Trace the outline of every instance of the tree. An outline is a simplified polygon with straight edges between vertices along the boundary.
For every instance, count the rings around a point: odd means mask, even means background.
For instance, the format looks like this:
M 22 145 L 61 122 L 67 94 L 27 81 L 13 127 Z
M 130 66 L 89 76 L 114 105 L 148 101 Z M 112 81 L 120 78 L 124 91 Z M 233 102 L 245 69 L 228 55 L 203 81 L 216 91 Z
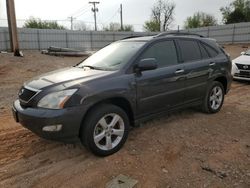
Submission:
M 109 26 L 104 27 L 103 30 L 106 31 L 134 31 L 134 29 L 132 25 L 123 25 L 123 30 L 121 30 L 121 25 L 118 23 L 110 23 Z
M 217 25 L 217 21 L 214 16 L 211 15 L 203 12 L 198 12 L 196 13 L 192 16 L 188 17 L 185 22 L 185 27 L 186 29 L 191 28 L 205 27 Z
M 153 7 L 151 11 L 151 18 L 150 20 L 145 22 L 144 27 L 145 30 L 150 31 L 164 31 L 168 30 L 170 25 L 171 25 L 174 20 L 174 14 L 175 6 L 176 6 L 174 3 L 167 0 L 158 0 Z
M 250 20 L 250 0 L 235 0 L 227 6 L 225 7 L 223 7 L 219 10 L 222 12 L 223 18 L 223 22 L 226 24 L 236 23 L 243 22 L 249 22 Z
M 58 29 L 62 30 L 66 29 L 65 27 L 60 25 L 55 21 L 42 21 L 41 19 L 31 18 L 25 22 L 23 27 L 26 28 L 30 28 L 45 29 Z
M 152 21 L 146 21 L 144 27 L 145 30 L 153 32 L 157 32 L 161 30 L 160 25 L 160 23 L 155 20 L 150 20 Z
M 80 21 L 74 24 L 74 30 L 82 31 L 86 31 L 91 30 L 83 21 Z
M 123 26 L 123 30 L 119 30 L 122 31 L 128 31 L 126 32 L 130 31 L 134 31 L 134 29 L 133 25 L 130 25 L 128 24 Z

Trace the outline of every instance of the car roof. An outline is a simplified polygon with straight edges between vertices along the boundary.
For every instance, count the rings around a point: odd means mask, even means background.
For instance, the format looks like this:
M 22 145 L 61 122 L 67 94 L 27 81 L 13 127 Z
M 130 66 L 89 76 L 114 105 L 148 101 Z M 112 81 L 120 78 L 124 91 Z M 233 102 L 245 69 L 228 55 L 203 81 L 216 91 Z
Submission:
M 121 40 L 121 41 L 128 42 L 143 42 L 148 43 L 161 40 L 162 39 L 187 39 L 198 40 L 203 42 L 212 47 L 218 51 L 221 51 L 219 50 L 219 46 L 217 43 L 215 39 L 211 38 L 207 38 L 203 36 L 195 34 L 189 33 L 160 33 L 160 34 L 152 36 L 132 36 Z

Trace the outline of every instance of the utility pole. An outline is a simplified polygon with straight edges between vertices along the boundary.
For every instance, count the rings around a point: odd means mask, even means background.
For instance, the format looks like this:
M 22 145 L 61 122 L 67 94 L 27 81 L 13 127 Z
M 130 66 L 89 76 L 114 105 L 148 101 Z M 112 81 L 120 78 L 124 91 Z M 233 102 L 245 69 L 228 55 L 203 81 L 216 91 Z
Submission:
M 120 14 L 121 26 L 121 30 L 122 32 L 124 28 L 123 27 L 123 8 L 121 3 L 120 6 Z
M 71 29 L 72 31 L 74 27 L 73 26 L 73 21 L 76 19 L 72 16 L 67 18 L 71 19 L 70 20 L 71 24 Z
M 97 25 L 96 16 L 96 12 L 98 12 L 98 8 L 96 8 L 96 4 L 99 4 L 101 2 L 92 1 L 94 2 L 89 2 L 89 4 L 93 4 L 93 8 L 91 9 L 93 13 L 94 11 L 94 15 L 95 27 L 95 31 L 97 31 Z
M 15 11 L 15 7 L 14 0 L 6 0 L 6 4 L 8 20 L 8 25 L 10 40 L 11 51 L 14 52 L 14 56 L 23 56 L 19 49 L 19 45 L 17 29 L 16 18 Z

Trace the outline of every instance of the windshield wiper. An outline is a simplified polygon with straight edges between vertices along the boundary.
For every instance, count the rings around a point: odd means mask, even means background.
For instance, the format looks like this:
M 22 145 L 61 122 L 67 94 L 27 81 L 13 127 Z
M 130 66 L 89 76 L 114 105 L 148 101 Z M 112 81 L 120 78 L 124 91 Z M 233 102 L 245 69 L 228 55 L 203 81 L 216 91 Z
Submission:
M 112 71 L 112 69 L 102 67 L 98 67 L 89 65 L 78 66 L 80 65 L 76 66 L 78 65 L 74 66 L 75 67 L 81 68 L 85 68 L 85 67 L 90 69 L 97 70 L 108 71 Z
M 88 65 L 84 65 L 82 66 L 77 66 L 80 68 L 86 68 L 84 67 L 89 68 L 95 70 L 102 70 L 102 68 L 94 66 Z

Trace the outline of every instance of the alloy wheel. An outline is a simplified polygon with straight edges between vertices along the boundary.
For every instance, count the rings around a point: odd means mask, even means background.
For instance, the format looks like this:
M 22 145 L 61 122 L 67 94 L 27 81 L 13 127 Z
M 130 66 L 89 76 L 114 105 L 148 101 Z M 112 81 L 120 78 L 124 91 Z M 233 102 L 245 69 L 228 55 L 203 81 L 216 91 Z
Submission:
M 94 142 L 99 149 L 104 150 L 110 150 L 116 147 L 121 141 L 123 137 L 125 129 L 124 121 L 123 121 L 122 117 L 117 114 L 113 113 L 103 116 L 100 120 L 99 120 L 95 127 L 94 132 Z
M 209 100 L 210 104 L 210 106 L 213 110 L 217 110 L 221 105 L 223 100 L 223 92 L 221 87 L 217 86 L 216 86 L 212 89 Z

